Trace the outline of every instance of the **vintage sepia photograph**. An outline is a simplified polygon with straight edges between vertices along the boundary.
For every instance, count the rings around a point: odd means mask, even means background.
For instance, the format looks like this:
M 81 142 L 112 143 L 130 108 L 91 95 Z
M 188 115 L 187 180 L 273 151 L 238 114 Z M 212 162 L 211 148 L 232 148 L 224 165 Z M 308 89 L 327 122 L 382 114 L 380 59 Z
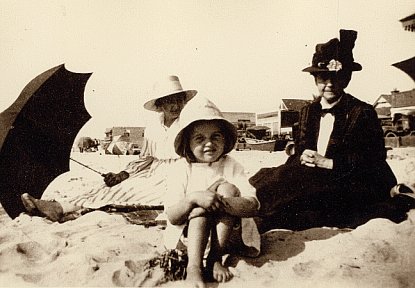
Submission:
M 107 0 L 1 0 L 0 5 L 0 200 L 0 287 L 285 287 L 342 288 L 415 287 L 415 4 L 413 0 L 222 0 Z

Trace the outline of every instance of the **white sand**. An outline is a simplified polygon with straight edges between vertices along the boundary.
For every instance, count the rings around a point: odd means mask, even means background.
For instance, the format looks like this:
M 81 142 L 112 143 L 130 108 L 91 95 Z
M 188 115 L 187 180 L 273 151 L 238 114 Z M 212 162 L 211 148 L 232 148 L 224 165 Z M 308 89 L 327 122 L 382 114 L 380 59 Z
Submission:
M 130 224 L 121 216 L 107 214 L 103 212 L 92 212 L 76 220 L 59 224 L 37 217 L 30 217 L 23 214 L 12 221 L 2 212 L 0 219 L 0 286 L 157 286 L 161 273 L 160 269 L 146 270 L 143 265 L 149 259 L 163 250 L 161 229 L 157 227 L 146 228 L 142 226 Z M 399 224 L 383 219 L 374 219 L 354 230 L 330 228 L 318 228 L 296 232 L 285 230 L 275 230 L 265 233 L 262 238 L 263 252 L 260 257 L 253 259 L 228 259 L 233 265 L 234 279 L 227 283 L 211 284 L 211 287 L 392 287 L 415 287 L 415 210 L 411 210 L 408 220 Z M 389 151 L 389 162 L 399 181 L 411 185 L 415 185 L 415 148 L 402 148 Z M 262 167 L 276 166 L 284 162 L 286 158 L 283 152 L 235 151 L 233 155 L 246 166 L 248 172 L 252 174 Z M 74 153 L 73 157 L 103 172 L 112 171 L 117 172 L 135 156 L 119 156 L 99 155 L 95 153 Z M 76 187 L 80 177 L 94 181 L 101 181 L 100 176 L 82 167 L 75 163 L 71 163 L 71 172 L 62 175 L 51 184 L 48 191 L 65 184 L 65 188 Z M 163 285 L 181 287 L 184 283 L 170 282 Z

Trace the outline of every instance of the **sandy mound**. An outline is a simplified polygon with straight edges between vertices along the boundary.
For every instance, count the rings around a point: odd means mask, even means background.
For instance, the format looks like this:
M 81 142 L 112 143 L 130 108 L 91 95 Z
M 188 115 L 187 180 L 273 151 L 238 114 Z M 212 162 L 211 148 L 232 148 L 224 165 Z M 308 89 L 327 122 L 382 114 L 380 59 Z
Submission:
M 148 268 L 147 261 L 163 251 L 162 242 L 162 233 L 160 227 L 145 227 L 141 225 L 133 225 L 119 215 L 112 215 L 102 212 L 92 212 L 76 220 L 60 224 L 36 217 L 30 217 L 23 214 L 12 221 L 3 211 L 0 216 L 0 286 L 160 286 L 163 274 L 160 268 Z M 303 231 L 273 230 L 262 235 L 262 253 L 257 259 L 228 257 L 227 261 L 232 266 L 235 276 L 229 283 L 211 284 L 212 287 L 415 287 L 415 210 L 411 210 L 407 221 L 397 224 L 385 219 L 374 219 L 356 229 L 316 228 Z M 415 149 L 395 149 L 389 155 L 389 162 L 400 182 L 415 184 Z M 275 166 L 285 162 L 286 156 L 282 153 L 272 153 L 256 151 L 244 151 L 232 154 L 247 167 L 248 173 L 254 174 L 259 168 Z M 102 171 L 118 171 L 132 158 L 83 153 L 75 156 Z M 100 180 L 100 176 L 81 167 L 71 164 L 71 172 L 65 174 L 51 184 L 48 190 L 64 185 L 73 190 L 79 189 L 79 178 L 95 181 Z M 183 287 L 183 282 L 169 282 L 161 285 Z

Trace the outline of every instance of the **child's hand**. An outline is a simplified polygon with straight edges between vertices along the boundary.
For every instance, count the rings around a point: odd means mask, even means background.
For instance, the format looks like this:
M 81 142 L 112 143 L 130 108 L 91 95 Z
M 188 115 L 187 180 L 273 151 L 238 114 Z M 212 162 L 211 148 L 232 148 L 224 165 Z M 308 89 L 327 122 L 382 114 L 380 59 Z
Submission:
M 192 198 L 190 199 L 192 203 L 196 204 L 196 206 L 204 208 L 206 211 L 210 212 L 215 211 L 221 208 L 222 204 L 221 198 L 223 198 L 215 192 L 210 190 L 205 190 L 207 191 L 196 191 L 191 193 L 190 195 Z
M 222 200 L 222 196 L 218 194 L 217 193 L 216 191 L 219 185 L 220 185 L 226 181 L 222 178 L 220 178 L 214 182 L 206 191 L 200 191 L 192 192 L 190 197 L 192 197 L 190 201 L 195 204 L 199 207 L 204 208 L 207 212 L 215 211 L 222 208 L 223 205 Z
M 207 188 L 207 190 L 208 190 L 216 192 L 219 186 L 224 183 L 227 182 L 223 177 L 219 177 L 212 185 Z

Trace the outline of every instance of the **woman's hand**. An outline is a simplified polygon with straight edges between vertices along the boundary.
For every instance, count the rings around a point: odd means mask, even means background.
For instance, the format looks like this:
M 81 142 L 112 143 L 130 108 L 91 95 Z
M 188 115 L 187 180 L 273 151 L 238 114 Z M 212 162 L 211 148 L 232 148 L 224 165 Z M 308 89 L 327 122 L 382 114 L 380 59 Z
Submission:
M 125 172 L 127 171 L 122 171 L 119 173 L 114 173 L 110 172 L 106 174 L 103 175 L 105 184 L 110 187 L 114 186 L 120 183 L 129 177 L 129 173 Z
M 304 150 L 304 151 L 300 157 L 301 164 L 310 167 L 317 167 L 327 169 L 333 169 L 333 160 L 325 157 L 321 155 L 316 151 L 308 149 Z

